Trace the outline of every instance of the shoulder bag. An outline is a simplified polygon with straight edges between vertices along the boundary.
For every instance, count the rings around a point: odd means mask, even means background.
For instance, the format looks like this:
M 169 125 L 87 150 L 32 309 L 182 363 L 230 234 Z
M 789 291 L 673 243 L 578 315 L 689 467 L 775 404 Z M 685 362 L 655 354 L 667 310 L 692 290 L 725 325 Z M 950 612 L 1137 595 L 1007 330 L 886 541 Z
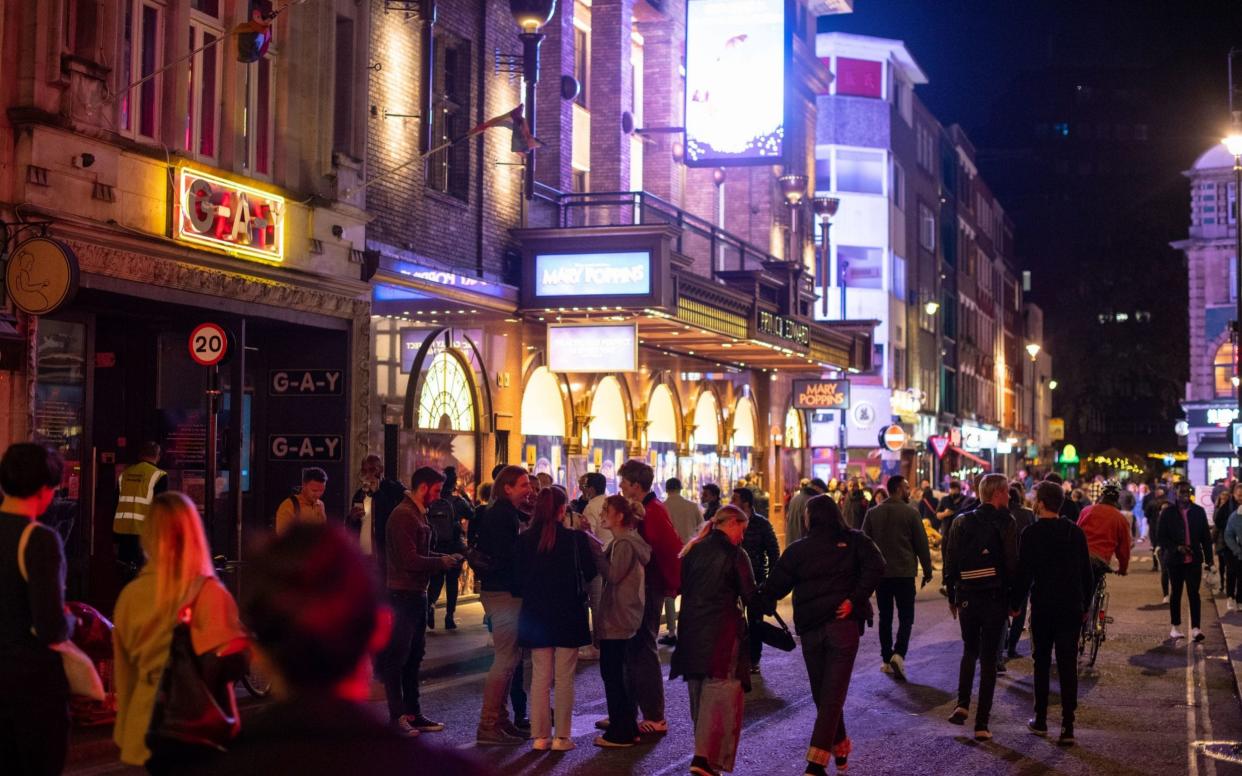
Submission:
M 786 652 L 792 651 L 796 645 L 794 636 L 778 612 L 773 612 L 777 625 L 768 622 L 764 619 L 759 619 L 754 623 L 754 627 L 760 640 L 765 644 Z
M 106 697 L 102 681 L 92 660 L 71 639 L 48 646 L 54 651 L 60 653 L 64 670 L 71 695 L 84 697 L 96 701 L 104 701 Z M 29 579 L 25 558 L 26 548 L 37 523 L 32 519 L 23 530 L 18 545 L 18 567 L 22 579 L 28 583 Z
M 184 752 L 188 746 L 222 751 L 241 729 L 231 682 L 225 685 L 220 693 L 214 692 L 203 676 L 200 659 L 193 649 L 191 630 L 194 606 L 207 577 L 198 577 L 186 602 L 180 607 L 173 631 L 169 657 L 160 679 L 151 719 L 146 736 L 146 744 L 153 754 Z M 219 702 L 222 694 L 228 707 Z

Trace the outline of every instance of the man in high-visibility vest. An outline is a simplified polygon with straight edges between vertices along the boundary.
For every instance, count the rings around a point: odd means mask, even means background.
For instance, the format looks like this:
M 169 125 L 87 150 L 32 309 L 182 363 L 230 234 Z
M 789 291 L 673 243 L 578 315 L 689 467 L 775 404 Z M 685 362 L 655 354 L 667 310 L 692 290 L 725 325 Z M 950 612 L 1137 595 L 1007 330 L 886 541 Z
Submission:
M 145 442 L 141 448 L 138 461 L 124 470 L 119 477 L 118 501 L 113 524 L 113 535 L 116 546 L 117 558 L 123 567 L 122 574 L 124 583 L 132 580 L 144 564 L 145 558 L 140 543 L 140 535 L 154 496 L 168 490 L 168 473 L 156 467 L 162 451 L 157 442 Z

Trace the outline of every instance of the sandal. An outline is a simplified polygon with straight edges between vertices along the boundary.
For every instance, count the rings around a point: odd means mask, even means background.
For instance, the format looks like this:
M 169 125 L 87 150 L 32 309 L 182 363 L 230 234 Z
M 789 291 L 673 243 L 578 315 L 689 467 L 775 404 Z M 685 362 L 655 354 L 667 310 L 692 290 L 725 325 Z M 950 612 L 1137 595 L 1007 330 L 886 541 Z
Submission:
M 655 733 L 664 734 L 668 732 L 668 725 L 666 720 L 654 721 L 644 720 L 639 723 L 639 731 L 642 733 Z

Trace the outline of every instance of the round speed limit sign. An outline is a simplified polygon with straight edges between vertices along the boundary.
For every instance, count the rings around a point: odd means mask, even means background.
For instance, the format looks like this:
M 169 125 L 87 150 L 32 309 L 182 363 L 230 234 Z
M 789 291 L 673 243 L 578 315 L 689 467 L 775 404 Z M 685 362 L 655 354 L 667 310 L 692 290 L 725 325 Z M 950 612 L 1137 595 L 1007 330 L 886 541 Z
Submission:
M 213 323 L 202 323 L 191 332 L 188 345 L 191 358 L 198 364 L 204 366 L 213 366 L 219 364 L 226 357 L 228 350 L 228 335 L 221 325 Z

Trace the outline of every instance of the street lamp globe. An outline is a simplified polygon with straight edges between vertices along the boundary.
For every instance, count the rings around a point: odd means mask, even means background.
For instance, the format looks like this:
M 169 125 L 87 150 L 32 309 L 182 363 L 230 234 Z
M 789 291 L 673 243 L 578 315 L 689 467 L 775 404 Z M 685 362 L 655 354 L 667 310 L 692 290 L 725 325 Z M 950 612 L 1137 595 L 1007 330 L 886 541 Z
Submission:
M 512 16 L 523 32 L 532 33 L 537 31 L 549 22 L 555 11 L 556 5 L 556 0 L 510 0 L 510 8 Z
M 816 195 L 812 201 L 812 207 L 815 215 L 821 218 L 831 218 L 836 215 L 839 208 L 840 201 L 838 198 L 821 195 Z
M 929 315 L 935 315 L 938 311 L 940 307 L 940 303 L 934 300 L 928 300 L 924 305 L 925 312 Z
M 806 176 L 797 174 L 787 174 L 779 177 L 778 182 L 787 205 L 795 207 L 801 203 L 803 199 L 808 180 Z
M 1026 345 L 1026 350 L 1032 361 L 1034 361 L 1041 349 L 1040 345 L 1036 343 L 1030 343 Z
M 1050 390 L 1056 390 L 1058 386 L 1058 382 L 1054 379 L 1049 382 L 1048 386 Z
M 1242 156 L 1242 130 L 1236 129 L 1223 139 L 1222 142 L 1225 146 L 1230 154 L 1236 157 Z

